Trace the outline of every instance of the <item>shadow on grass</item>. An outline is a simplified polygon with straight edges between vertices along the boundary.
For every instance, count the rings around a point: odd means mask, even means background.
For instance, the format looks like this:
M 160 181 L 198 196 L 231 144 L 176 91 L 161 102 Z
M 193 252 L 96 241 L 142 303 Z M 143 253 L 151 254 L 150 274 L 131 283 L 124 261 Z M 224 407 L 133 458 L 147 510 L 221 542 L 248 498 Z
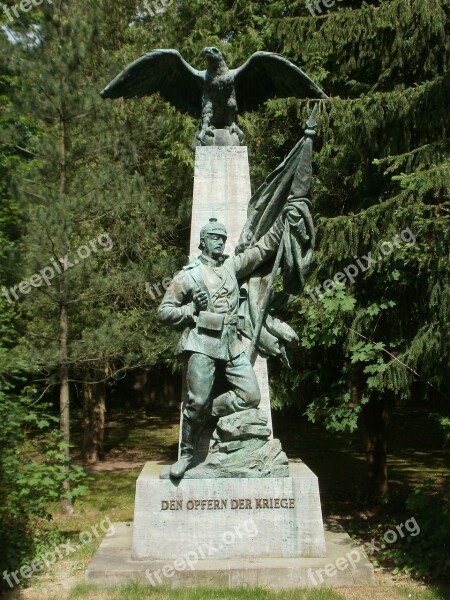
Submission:
M 366 463 L 363 451 L 363 443 L 359 431 L 352 434 L 333 434 L 325 430 L 319 425 L 310 423 L 296 411 L 273 412 L 274 435 L 279 438 L 289 458 L 299 458 L 305 462 L 318 477 L 323 507 L 327 515 L 337 509 L 342 510 L 347 504 L 349 514 L 353 514 L 370 501 L 366 491 Z M 450 472 L 450 451 L 443 448 L 443 440 L 441 431 L 435 421 L 429 418 L 425 411 L 404 411 L 394 412 L 388 444 L 388 475 L 391 493 L 381 503 L 388 501 L 393 505 L 397 502 L 403 504 L 405 496 L 411 491 L 412 487 L 432 477 L 438 490 Z
M 105 424 L 104 455 L 104 461 L 119 460 L 123 461 L 170 460 L 176 458 L 178 447 L 178 428 L 179 418 L 178 411 L 169 411 L 149 416 L 142 410 L 131 413 L 126 413 L 122 411 L 112 411 Z M 82 459 L 82 443 L 83 433 L 81 427 L 82 419 L 74 419 L 74 425 L 72 437 L 72 442 L 74 446 L 74 457 L 77 461 Z

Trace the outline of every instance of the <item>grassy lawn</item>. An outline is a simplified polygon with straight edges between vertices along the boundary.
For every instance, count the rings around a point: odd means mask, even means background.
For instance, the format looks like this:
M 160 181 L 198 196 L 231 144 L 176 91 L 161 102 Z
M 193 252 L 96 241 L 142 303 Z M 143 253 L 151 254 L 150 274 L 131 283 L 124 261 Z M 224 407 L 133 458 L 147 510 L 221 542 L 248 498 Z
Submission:
M 399 523 L 412 516 L 404 511 L 404 496 L 412 486 L 431 477 L 437 485 L 450 474 L 449 451 L 442 448 L 442 439 L 436 424 L 423 412 L 399 412 L 394 417 L 389 463 L 390 497 L 383 503 L 368 503 L 364 490 L 365 464 L 358 435 L 331 435 L 316 425 L 312 425 L 295 413 L 274 413 L 274 431 L 290 458 L 300 458 L 318 475 L 324 516 L 337 518 L 347 531 L 362 545 L 376 534 L 387 529 L 387 523 Z M 178 438 L 178 415 L 175 411 L 149 417 L 142 413 L 125 415 L 119 412 L 108 415 L 105 461 L 89 471 L 87 484 L 88 492 L 76 502 L 76 513 L 70 517 L 60 514 L 57 506 L 53 507 L 54 524 L 71 542 L 79 541 L 79 535 L 108 518 L 112 522 L 133 520 L 135 483 L 145 460 L 171 461 L 176 457 Z M 135 584 L 104 590 L 82 584 L 86 566 L 97 549 L 101 539 L 94 536 L 92 540 L 82 544 L 73 554 L 57 561 L 52 568 L 32 581 L 28 589 L 12 591 L 8 597 L 23 600 L 93 598 L 113 600 L 150 598 L 156 600 L 248 599 L 313 600 L 368 599 L 377 600 L 409 598 L 413 600 L 450 600 L 450 588 L 443 589 L 415 582 L 404 576 L 393 576 L 389 570 L 377 568 L 377 585 L 373 588 L 342 588 L 332 591 L 321 589 L 286 592 L 277 594 L 262 590 L 190 590 L 168 591 Z M 75 445 L 79 445 L 81 432 L 76 431 L 73 437 Z M 80 455 L 75 446 L 75 459 Z
M 71 592 L 67 599 L 74 600 L 80 598 L 107 600 L 142 600 L 146 599 L 159 600 L 300 600 L 345 600 L 353 596 L 345 595 L 348 590 L 339 591 L 324 589 L 286 591 L 276 593 L 261 589 L 217 590 L 211 589 L 152 591 L 148 587 L 137 584 L 131 584 L 115 590 L 111 589 L 101 592 L 85 585 L 76 586 Z M 383 598 L 421 600 L 447 600 L 438 590 L 417 590 L 410 586 L 397 588 L 392 596 L 378 595 L 374 598 Z M 352 597 L 356 599 L 367 600 L 367 588 L 354 589 L 354 593 L 359 594 Z M 389 590 L 380 588 L 376 591 L 382 594 Z
M 272 592 L 260 588 L 236 589 L 213 589 L 203 588 L 174 590 L 156 589 L 136 583 L 131 583 L 120 586 L 100 589 L 83 583 L 72 585 L 71 590 L 60 590 L 53 592 L 48 588 L 40 590 L 36 588 L 10 594 L 10 600 L 75 600 L 79 599 L 92 600 L 241 600 L 392 600 L 448 600 L 449 596 L 447 591 L 434 588 L 422 588 L 412 584 L 399 586 L 393 586 L 382 583 L 370 588 L 359 586 L 355 586 L 351 588 L 299 590 Z

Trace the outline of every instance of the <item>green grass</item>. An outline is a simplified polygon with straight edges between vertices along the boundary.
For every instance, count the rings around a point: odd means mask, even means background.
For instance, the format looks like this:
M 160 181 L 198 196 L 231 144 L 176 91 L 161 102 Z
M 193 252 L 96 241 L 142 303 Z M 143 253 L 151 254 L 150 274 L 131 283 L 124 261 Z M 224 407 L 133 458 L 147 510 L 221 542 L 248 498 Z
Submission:
M 131 583 L 115 589 L 109 588 L 107 592 L 109 600 L 141 600 L 149 598 L 155 600 L 276 600 L 345 600 L 345 597 L 334 591 L 326 589 L 308 590 L 299 590 L 276 593 L 257 588 L 237 589 L 233 590 L 227 589 L 210 589 L 206 588 L 169 590 L 159 590 L 150 588 L 146 585 L 135 583 Z M 91 586 L 81 585 L 73 589 L 68 598 L 74 600 L 81 598 L 91 598 L 90 594 L 98 594 L 98 590 Z
M 59 590 L 55 594 L 44 589 L 38 590 L 31 596 L 25 596 L 38 600 L 165 600 L 365 600 L 369 599 L 374 600 L 449 600 L 449 588 L 439 590 L 435 587 L 420 587 L 416 585 L 398 586 L 383 584 L 375 586 L 360 586 L 341 588 L 335 590 L 323 588 L 290 590 L 276 592 L 260 588 L 242 588 L 238 589 L 216 588 L 177 589 L 153 588 L 145 584 L 134 582 L 130 582 L 124 585 L 101 588 L 83 583 L 77 584 L 67 591 Z M 20 600 L 23 596 L 18 592 L 14 592 L 8 597 L 12 600 Z
M 397 589 L 399 599 L 400 598 L 404 598 L 410 600 L 448 600 L 450 597 L 450 590 L 448 586 L 444 589 L 440 590 L 436 587 L 428 588 L 423 590 L 419 590 L 411 586 L 405 586 Z
M 105 428 L 105 439 L 104 446 L 106 457 L 110 460 L 158 460 L 176 456 L 178 444 L 179 411 L 161 411 L 155 415 L 148 415 L 142 410 L 136 410 L 131 412 L 119 411 L 110 411 Z M 74 425 L 71 438 L 75 449 L 74 458 L 81 460 L 82 421 L 81 414 L 73 418 Z
M 275 434 L 281 441 L 284 449 L 290 458 L 301 458 L 318 476 L 322 491 L 349 490 L 353 493 L 365 488 L 366 465 L 360 433 L 332 434 L 324 430 L 321 426 L 309 423 L 297 413 L 293 411 L 288 414 L 273 412 L 274 430 Z M 430 418 L 425 410 L 412 411 L 398 410 L 393 414 L 391 426 L 388 433 L 388 476 L 392 491 L 402 491 L 430 477 L 437 478 L 450 474 L 450 450 L 444 447 L 444 440 L 442 432 L 435 420 Z
M 341 591 L 329 589 L 292 590 L 288 591 L 274 592 L 258 588 L 236 589 L 217 589 L 205 588 L 172 590 L 164 589 L 153 589 L 146 585 L 133 582 L 119 587 L 103 588 L 99 589 L 91 585 L 81 584 L 74 587 L 67 596 L 67 600 L 77 600 L 81 598 L 88 600 L 142 600 L 146 599 L 157 600 L 345 600 L 349 597 L 356 600 L 367 600 L 367 598 L 383 598 L 387 600 L 448 600 L 449 596 L 445 592 L 441 592 L 434 588 L 422 589 L 417 589 L 411 586 L 402 587 L 380 586 L 373 588 L 359 586 L 351 589 L 355 592 L 348 596 L 348 587 Z M 60 596 L 55 596 L 53 600 L 62 600 Z
M 92 511 L 105 516 L 109 516 L 115 520 L 127 521 L 133 519 L 134 500 L 136 480 L 142 468 L 139 467 L 128 470 L 124 470 L 112 472 L 106 471 L 96 472 L 89 474 L 88 491 L 76 504 L 77 511 L 82 517 Z

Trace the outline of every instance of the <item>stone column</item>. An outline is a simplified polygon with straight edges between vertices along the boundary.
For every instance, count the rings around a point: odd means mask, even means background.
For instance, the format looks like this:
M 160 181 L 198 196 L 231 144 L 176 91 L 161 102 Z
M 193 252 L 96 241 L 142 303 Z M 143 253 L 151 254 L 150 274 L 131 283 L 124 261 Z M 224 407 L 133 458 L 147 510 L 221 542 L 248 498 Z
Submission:
M 198 246 L 201 227 L 212 217 L 216 218 L 227 227 L 228 236 L 225 253 L 233 255 L 243 227 L 247 219 L 247 209 L 251 194 L 251 189 L 247 147 L 231 146 L 198 146 L 196 150 L 190 245 L 190 260 L 200 253 Z M 268 380 L 267 360 L 258 356 L 255 362 L 254 368 L 261 392 L 262 397 L 260 407 L 267 415 L 269 420 L 268 425 L 273 435 Z M 206 456 L 209 445 L 209 431 L 200 444 L 200 456 L 202 460 Z M 185 388 L 182 393 L 185 398 Z M 182 383 L 185 385 L 185 376 Z

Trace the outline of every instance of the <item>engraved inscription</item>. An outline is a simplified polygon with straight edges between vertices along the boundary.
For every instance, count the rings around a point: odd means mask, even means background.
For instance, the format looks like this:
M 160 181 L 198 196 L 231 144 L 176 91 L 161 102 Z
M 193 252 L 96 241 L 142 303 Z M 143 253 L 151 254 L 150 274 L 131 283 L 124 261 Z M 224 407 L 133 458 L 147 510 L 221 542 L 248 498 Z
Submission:
M 224 510 L 229 509 L 233 510 L 270 509 L 295 509 L 295 498 L 282 498 L 259 498 L 251 499 L 247 498 L 219 499 L 189 499 L 184 505 L 183 500 L 161 500 L 161 511 L 196 510 Z

